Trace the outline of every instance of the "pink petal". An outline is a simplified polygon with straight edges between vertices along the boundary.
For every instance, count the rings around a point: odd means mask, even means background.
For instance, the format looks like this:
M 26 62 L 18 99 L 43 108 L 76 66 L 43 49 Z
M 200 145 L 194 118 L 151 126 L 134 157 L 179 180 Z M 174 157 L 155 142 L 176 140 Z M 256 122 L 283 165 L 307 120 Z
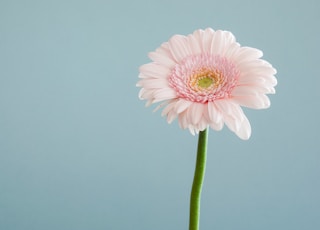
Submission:
M 191 102 L 183 99 L 179 99 L 176 103 L 174 109 L 178 114 L 183 112 L 184 111 L 193 103 Z
M 185 110 L 184 112 L 180 113 L 178 119 L 179 117 L 179 124 L 182 129 L 184 129 L 188 128 L 189 122 L 188 124 L 187 115 L 187 111 Z
M 229 115 L 224 116 L 225 122 L 229 129 L 238 135 L 239 137 L 240 138 L 245 140 L 249 138 L 251 134 L 251 128 L 250 124 L 248 120 L 244 114 L 241 108 L 238 105 L 238 109 L 235 105 L 232 115 L 233 116 Z
M 227 31 L 223 31 L 223 34 L 226 42 L 225 43 L 229 46 L 234 43 L 236 42 L 236 40 L 234 36 L 231 32 Z
M 263 56 L 263 52 L 257 49 L 249 47 L 241 47 L 238 53 L 236 59 L 237 57 L 238 62 L 237 62 L 238 64 L 243 62 L 247 62 L 249 60 L 256 60 Z
M 139 92 L 139 98 L 142 99 L 147 99 L 151 97 L 152 97 L 153 91 L 144 89 L 143 87 Z
M 239 60 L 235 57 L 237 56 L 235 55 L 238 51 L 240 46 L 239 43 L 232 43 L 234 44 L 230 44 L 229 48 L 228 46 L 227 48 L 224 52 L 224 56 L 230 60 L 231 61 Z
M 248 140 L 250 138 L 251 134 L 251 127 L 250 123 L 245 115 L 243 115 L 243 120 L 240 128 L 236 133 L 240 138 L 244 140 Z
M 215 32 L 211 42 L 211 46 L 210 53 L 216 55 L 220 55 L 224 49 L 225 41 L 223 37 L 223 32 L 220 30 L 219 30 Z
M 231 101 L 232 100 L 228 100 L 227 99 L 223 100 L 217 100 L 213 102 L 216 106 L 218 110 L 222 113 L 222 116 L 232 114 L 233 110 L 232 105 L 233 105 Z
M 163 79 L 156 79 L 146 78 L 148 79 L 143 79 L 139 81 L 137 85 L 145 88 L 150 88 L 148 89 L 152 88 L 154 89 L 161 88 L 168 88 L 169 86 L 168 82 L 167 80 L 162 78 Z
M 192 35 L 192 37 L 195 43 L 197 43 L 200 50 L 200 52 L 199 53 L 195 53 L 193 54 L 198 54 L 203 52 L 203 46 L 202 39 L 204 31 L 202 30 L 196 30 Z
M 177 116 L 177 114 L 172 110 L 170 110 L 167 115 L 167 121 L 170 125 L 173 121 Z
M 239 65 L 238 66 L 238 67 L 240 71 L 240 76 L 251 75 L 272 75 L 276 74 L 276 70 L 270 66 L 264 65 L 260 65 L 252 63 L 243 63 Z
M 157 106 L 153 111 L 154 112 L 155 112 L 161 108 L 162 108 L 167 105 L 168 105 L 170 101 L 166 101 L 162 103 Z
M 277 85 L 277 79 L 272 75 L 267 75 L 258 74 L 254 75 L 245 75 L 240 77 L 238 81 L 238 85 L 253 85 L 266 86 L 273 87 Z
M 243 106 L 254 109 L 264 109 L 270 107 L 270 102 L 269 98 L 265 95 L 264 94 L 260 94 L 258 95 L 254 95 L 238 96 L 233 98 L 234 101 L 242 106 Z
M 154 91 L 153 90 L 153 95 L 154 99 L 155 99 L 153 103 L 154 103 L 165 100 L 172 99 L 176 97 L 176 93 L 173 89 L 169 88 L 161 88 L 163 89 L 158 89 Z
M 187 40 L 185 36 L 177 35 L 176 35 L 169 40 L 169 45 L 171 53 L 174 58 L 176 62 L 180 62 L 182 60 L 186 57 L 191 55 L 192 53 L 186 41 Z
M 201 34 L 202 36 L 201 35 L 202 48 L 203 52 L 210 52 L 212 44 L 212 41 L 213 35 L 214 37 L 217 32 L 217 30 L 215 33 L 213 29 L 209 28 L 208 28 Z
M 208 102 L 207 106 L 208 108 L 208 116 L 210 120 L 210 123 L 214 123 L 217 124 L 222 122 L 222 116 L 220 112 L 216 107 L 214 102 Z
M 196 132 L 195 128 L 193 127 L 195 126 L 189 125 L 188 128 L 190 132 L 194 137 L 195 135 L 195 134 L 199 132 Z
M 235 96 L 251 95 L 270 93 L 269 94 L 275 93 L 275 91 L 273 87 L 269 87 L 265 86 L 266 87 L 261 87 L 257 85 L 239 85 L 241 86 L 237 86 L 231 91 L 232 96 L 237 97 Z
M 203 104 L 198 103 L 195 103 L 191 104 L 187 111 L 188 111 L 188 120 L 194 125 L 198 124 L 203 115 Z
M 217 131 L 220 131 L 223 127 L 224 123 L 222 122 L 218 122 L 220 123 L 211 123 L 210 126 L 211 128 Z
M 140 75 L 149 77 L 154 78 L 166 78 L 171 70 L 166 67 L 158 64 L 152 63 L 147 63 L 149 64 L 142 65 L 140 68 Z
M 168 113 L 172 110 L 175 105 L 175 104 L 176 103 L 172 102 L 168 104 L 163 110 L 161 114 L 161 116 L 167 116 Z
M 202 48 L 199 43 L 199 39 L 198 41 L 195 36 L 193 35 L 195 34 L 192 34 L 188 36 L 188 37 L 190 48 L 194 56 L 195 55 L 200 54 L 202 52 Z
M 198 126 L 197 124 L 196 128 L 198 131 L 202 131 L 208 127 L 208 124 L 205 119 L 202 119 L 198 122 Z
M 150 52 L 148 56 L 149 56 L 149 58 L 155 62 L 155 63 L 166 66 L 167 68 L 171 68 L 176 64 L 173 59 L 172 59 L 166 54 L 165 54 L 158 52 Z

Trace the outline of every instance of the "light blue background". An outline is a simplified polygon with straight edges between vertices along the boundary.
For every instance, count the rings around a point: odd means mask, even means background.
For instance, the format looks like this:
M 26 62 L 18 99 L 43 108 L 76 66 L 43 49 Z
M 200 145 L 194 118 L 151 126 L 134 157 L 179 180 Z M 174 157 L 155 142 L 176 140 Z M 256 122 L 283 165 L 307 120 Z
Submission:
M 320 190 L 319 103 L 320 3 L 316 0 L 297 1 L 273 0 L 269 1 L 229 0 L 174 1 L 170 0 L 152 1 L 143 0 L 133 1 L 70 1 L 29 1 L 1 0 L 0 5 L 0 230 L 105 230 L 137 229 L 142 230 L 188 229 L 189 196 L 194 167 L 197 138 L 178 127 L 177 121 L 169 126 L 159 112 L 152 114 L 152 108 L 144 108 L 144 102 L 138 100 L 138 66 L 148 62 L 147 53 L 154 50 L 174 34 L 188 34 L 199 28 L 209 27 L 232 31 L 242 45 L 255 47 L 264 51 L 264 57 L 278 69 L 277 95 L 271 95 L 272 107 L 267 110 L 245 110 L 253 129 L 250 141 L 242 141 L 225 127 L 221 132 L 210 131 L 207 170 L 202 198 L 201 229 L 232 230 L 320 230 Z

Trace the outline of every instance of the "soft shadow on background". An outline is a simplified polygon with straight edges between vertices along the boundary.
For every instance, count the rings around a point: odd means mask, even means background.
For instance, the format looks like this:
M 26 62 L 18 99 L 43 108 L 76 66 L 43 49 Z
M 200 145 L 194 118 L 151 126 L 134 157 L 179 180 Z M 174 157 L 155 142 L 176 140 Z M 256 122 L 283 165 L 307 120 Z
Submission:
M 152 113 L 153 108 L 144 108 L 144 102 L 138 100 L 138 67 L 149 61 L 147 53 L 154 50 L 174 34 L 188 34 L 197 29 L 209 27 L 232 31 L 241 45 L 255 47 L 264 51 L 264 56 L 278 71 L 277 94 L 270 96 L 272 105 L 268 110 L 245 110 L 253 129 L 250 141 L 242 141 L 225 127 L 221 132 L 210 131 L 207 170 L 202 198 L 201 229 L 246 230 L 320 230 L 320 192 L 319 101 L 320 97 L 319 42 L 320 2 L 315 0 L 297 1 L 236 1 L 180 1 L 138 1 L 69 1 L 17 1 L 1 0 L 0 8 L 0 229 L 7 230 L 31 229 L 36 230 L 97 230 L 108 229 L 113 230 L 136 229 L 142 230 L 187 229 L 188 221 L 189 196 L 194 167 L 197 138 L 178 127 L 177 121 L 169 126 L 159 112 Z

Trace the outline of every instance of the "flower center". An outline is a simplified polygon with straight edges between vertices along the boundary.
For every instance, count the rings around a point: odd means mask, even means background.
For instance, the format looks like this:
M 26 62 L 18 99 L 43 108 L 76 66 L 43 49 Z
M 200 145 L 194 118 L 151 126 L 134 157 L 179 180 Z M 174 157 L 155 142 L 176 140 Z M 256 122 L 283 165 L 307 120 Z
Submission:
M 200 95 L 207 94 L 218 88 L 222 84 L 223 80 L 223 78 L 222 74 L 218 71 L 213 69 L 205 68 L 204 67 L 199 69 L 194 70 L 192 74 L 187 78 L 187 84 L 189 87 L 189 89 L 196 93 Z
M 205 89 L 211 86 L 214 82 L 214 80 L 209 76 L 205 76 L 201 78 L 198 81 L 198 85 L 200 88 L 204 88 Z
M 218 72 L 208 68 L 201 68 L 192 72 L 194 73 L 190 75 L 188 80 L 190 88 L 194 90 L 195 92 L 204 91 L 208 91 L 212 90 L 216 88 L 221 84 L 222 80 L 222 78 L 221 73 Z
M 205 103 L 216 100 L 225 98 L 229 98 L 232 90 L 236 84 L 240 73 L 233 63 L 222 57 L 205 53 L 203 54 L 186 57 L 183 61 L 175 66 L 169 76 L 169 85 L 176 90 L 178 97 L 194 102 Z

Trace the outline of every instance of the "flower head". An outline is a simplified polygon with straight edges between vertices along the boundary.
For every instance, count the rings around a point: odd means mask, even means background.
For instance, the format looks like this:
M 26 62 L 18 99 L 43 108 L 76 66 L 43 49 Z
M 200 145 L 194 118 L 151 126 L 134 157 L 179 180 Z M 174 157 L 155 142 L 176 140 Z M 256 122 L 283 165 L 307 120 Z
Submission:
M 250 124 L 243 112 L 241 106 L 257 109 L 262 109 L 270 107 L 270 102 L 266 94 L 274 94 L 277 81 L 275 77 L 276 71 L 267 61 L 260 59 L 263 53 L 258 49 L 247 47 L 241 47 L 231 32 L 225 31 L 217 31 L 210 28 L 204 30 L 197 30 L 188 36 L 174 35 L 169 41 L 164 43 L 154 52 L 149 53 L 149 57 L 153 62 L 140 66 L 140 79 L 137 84 L 141 89 L 139 95 L 140 99 L 147 99 L 147 106 L 155 103 L 162 102 L 157 108 L 164 107 L 162 115 L 167 117 L 168 124 L 178 117 L 180 127 L 184 129 L 188 128 L 192 134 L 202 131 L 209 126 L 215 130 L 221 130 L 224 123 L 242 139 L 248 139 L 251 134 Z

